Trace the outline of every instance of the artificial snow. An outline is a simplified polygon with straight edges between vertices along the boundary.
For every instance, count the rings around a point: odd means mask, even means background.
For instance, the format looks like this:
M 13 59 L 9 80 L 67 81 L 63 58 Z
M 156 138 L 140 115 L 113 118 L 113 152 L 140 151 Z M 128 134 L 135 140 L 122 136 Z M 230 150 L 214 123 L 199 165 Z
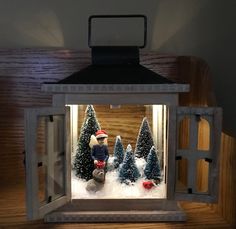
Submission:
M 145 189 L 142 184 L 145 180 L 143 174 L 143 170 L 146 164 L 145 160 L 141 158 L 136 158 L 135 161 L 138 168 L 141 174 L 141 176 L 135 183 L 131 183 L 128 185 L 124 183 L 120 183 L 118 179 L 118 170 L 109 171 L 106 173 L 106 177 L 104 186 L 101 190 L 94 193 L 86 190 L 87 181 L 86 181 L 75 176 L 74 171 L 72 171 L 72 199 L 86 199 L 90 198 L 91 199 L 116 198 L 166 198 L 166 186 L 164 182 L 161 182 L 159 185 L 155 186 L 150 189 Z M 113 162 L 113 157 L 109 157 L 108 166 Z

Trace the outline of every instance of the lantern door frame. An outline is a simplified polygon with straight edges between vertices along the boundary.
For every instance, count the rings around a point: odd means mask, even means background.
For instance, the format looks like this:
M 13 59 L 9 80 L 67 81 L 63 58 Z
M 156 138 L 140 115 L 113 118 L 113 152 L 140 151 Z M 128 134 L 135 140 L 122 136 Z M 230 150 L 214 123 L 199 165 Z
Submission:
M 70 170 L 71 166 L 71 157 L 70 140 L 70 129 L 69 120 L 70 112 L 69 107 L 53 107 L 29 108 L 25 110 L 25 148 L 26 156 L 25 160 L 26 170 L 26 198 L 27 218 L 31 220 L 43 218 L 48 213 L 67 203 L 71 200 L 71 174 Z M 37 151 L 37 129 L 39 125 L 39 121 L 40 117 L 47 117 L 49 121 L 45 124 L 45 128 L 42 134 L 45 139 L 45 155 L 39 155 Z M 41 202 L 39 196 L 39 181 L 38 166 L 44 166 L 45 163 L 47 170 L 44 178 L 45 180 L 45 185 L 44 189 L 45 201 Z M 60 174 L 54 174 L 54 165 L 59 161 L 63 164 L 63 170 Z M 54 186 L 56 181 L 63 189 L 63 193 L 59 196 L 54 193 Z M 62 117 L 62 122 L 55 126 L 56 121 L 52 119 L 55 115 Z M 61 135 L 56 137 L 59 133 L 54 133 L 59 129 L 63 129 Z M 54 145 L 60 145 L 57 149 L 57 154 L 55 154 Z M 60 176 L 60 175 L 64 176 L 63 180 Z M 54 142 L 55 138 L 59 141 Z M 51 177 L 53 174 L 56 176 Z
M 176 171 L 176 156 L 178 156 L 177 145 L 177 139 L 178 101 L 178 92 L 170 93 L 156 92 L 151 93 L 145 92 L 144 93 L 131 91 L 124 93 L 117 93 L 112 94 L 108 92 L 104 93 L 80 93 L 76 92 L 72 93 L 63 93 L 53 94 L 53 109 L 65 109 L 65 105 L 80 104 L 78 105 L 91 104 L 110 104 L 115 105 L 130 104 L 151 105 L 156 104 L 167 105 L 168 114 L 167 143 L 167 166 L 166 175 L 167 195 L 167 199 L 148 199 L 144 200 L 136 199 L 132 199 L 140 203 L 144 203 L 145 209 L 141 212 L 129 215 L 132 209 L 117 211 L 122 205 L 126 206 L 127 204 L 131 207 L 134 206 L 131 199 L 123 199 L 115 200 L 103 199 L 107 202 L 106 206 L 111 207 L 108 211 L 103 214 L 98 210 L 96 211 L 90 211 L 96 204 L 100 205 L 101 200 L 82 200 L 77 199 L 71 200 L 71 192 L 62 204 L 56 206 L 58 207 L 64 204 L 66 205 L 58 209 L 54 208 L 47 209 L 44 213 L 48 213 L 45 217 L 45 222 L 85 222 L 90 221 L 99 222 L 103 221 L 112 222 L 120 219 L 123 221 L 137 220 L 148 221 L 182 221 L 186 220 L 186 215 L 179 207 L 176 200 L 190 200 L 204 202 L 206 198 L 189 198 L 189 193 L 179 195 L 175 193 Z M 215 198 L 208 198 L 207 202 L 211 202 L 215 201 L 217 192 L 217 186 L 215 181 L 217 177 L 213 173 L 214 179 L 210 181 L 210 182 L 215 184 L 216 190 L 214 194 Z M 220 128 L 218 128 L 215 133 L 214 137 L 219 137 Z M 71 164 L 68 164 L 66 173 L 71 172 Z M 85 212 L 79 212 L 80 206 L 85 206 Z M 155 214 L 152 213 L 154 205 L 157 206 Z M 217 116 L 217 120 L 220 121 L 221 115 Z M 29 114 L 25 116 L 32 121 Z M 26 122 L 26 127 L 30 125 L 29 121 Z M 218 152 L 219 144 L 215 148 Z M 202 108 L 202 111 L 207 110 L 207 108 Z M 65 141 L 70 142 L 70 137 Z M 42 218 L 43 214 L 37 216 Z M 214 170 L 214 172 L 218 172 L 218 170 Z M 31 193 L 29 189 L 27 193 Z M 55 209 L 57 211 L 50 212 Z M 201 109 L 199 108 L 191 108 L 194 109 Z M 31 158 L 31 157 L 28 158 L 28 162 Z M 72 181 L 67 182 L 67 184 Z M 68 211 L 70 212 L 68 216 Z M 110 216 L 110 211 L 112 211 Z

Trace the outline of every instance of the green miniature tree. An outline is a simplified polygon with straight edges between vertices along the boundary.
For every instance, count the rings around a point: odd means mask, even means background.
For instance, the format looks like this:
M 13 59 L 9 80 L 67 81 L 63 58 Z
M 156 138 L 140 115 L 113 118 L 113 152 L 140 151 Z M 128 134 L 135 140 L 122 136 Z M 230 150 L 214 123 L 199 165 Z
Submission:
M 91 135 L 95 135 L 96 131 L 100 129 L 100 126 L 96 117 L 95 111 L 92 105 L 88 105 L 85 112 L 85 116 L 84 121 L 82 125 L 78 142 L 78 145 L 75 157 L 74 166 L 75 171 L 76 175 L 77 176 L 83 179 L 88 180 L 92 178 L 92 173 L 94 169 L 94 164 L 93 160 L 91 156 L 91 149 L 89 145 Z
M 140 128 L 137 140 L 135 152 L 135 156 L 139 158 L 143 158 L 146 160 L 151 148 L 154 144 L 154 143 L 150 127 L 148 121 L 146 117 L 144 117 L 141 125 Z
M 154 146 L 153 145 L 148 155 L 147 160 L 147 162 L 144 171 L 145 178 L 151 180 L 161 180 L 161 173 L 160 166 L 156 151 Z
M 128 145 L 126 151 L 125 159 L 124 160 L 119 171 L 119 179 L 121 183 L 124 183 L 129 184 L 129 183 L 137 181 L 137 180 L 140 176 L 140 173 L 135 163 L 134 157 L 133 156 L 132 149 L 131 145 Z
M 114 149 L 114 159 L 113 164 L 115 169 L 119 167 L 119 165 L 123 162 L 124 156 L 124 149 L 121 141 L 121 137 L 119 135 L 118 137 L 117 135 L 115 144 Z

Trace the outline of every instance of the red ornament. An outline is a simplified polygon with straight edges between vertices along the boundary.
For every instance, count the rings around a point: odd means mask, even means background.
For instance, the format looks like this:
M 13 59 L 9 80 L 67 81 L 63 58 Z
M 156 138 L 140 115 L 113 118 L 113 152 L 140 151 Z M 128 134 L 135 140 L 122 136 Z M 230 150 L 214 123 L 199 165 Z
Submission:
M 105 162 L 103 161 L 98 161 L 96 164 L 96 168 L 99 169 L 103 169 L 105 166 Z
M 154 185 L 155 184 L 151 181 L 144 181 L 143 183 L 143 187 L 146 189 L 151 189 Z

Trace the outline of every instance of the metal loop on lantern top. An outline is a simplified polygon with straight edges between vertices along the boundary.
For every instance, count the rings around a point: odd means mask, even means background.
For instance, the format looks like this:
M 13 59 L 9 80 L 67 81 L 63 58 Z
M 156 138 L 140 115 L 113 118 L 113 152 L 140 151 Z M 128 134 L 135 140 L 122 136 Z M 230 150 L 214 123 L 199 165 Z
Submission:
M 95 46 L 91 44 L 91 40 L 92 26 L 92 20 L 96 19 L 97 18 L 143 18 L 144 22 L 144 29 L 143 44 L 136 47 L 143 48 L 146 46 L 147 34 L 147 17 L 144 15 L 140 15 L 136 14 L 138 15 L 93 15 L 89 17 L 88 22 L 88 45 L 90 48 L 95 47 Z

